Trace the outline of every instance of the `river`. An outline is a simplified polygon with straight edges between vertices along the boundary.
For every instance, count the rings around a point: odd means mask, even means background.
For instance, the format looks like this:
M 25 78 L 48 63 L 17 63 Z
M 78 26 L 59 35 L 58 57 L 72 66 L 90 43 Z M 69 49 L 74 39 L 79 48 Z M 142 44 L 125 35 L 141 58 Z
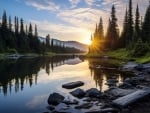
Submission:
M 100 69 L 92 68 L 93 65 L 103 65 L 101 66 L 116 68 L 117 66 L 116 67 L 117 62 L 121 62 L 121 61 L 105 59 L 84 59 L 83 57 L 73 56 L 57 56 L 53 57 L 48 57 L 30 58 L 22 59 L 24 58 L 16 59 L 10 59 L 0 60 L 0 113 L 41 113 L 45 111 L 48 111 L 47 106 L 48 106 L 47 101 L 49 94 L 56 92 L 63 94 L 68 98 L 72 98 L 72 96 L 68 93 L 73 90 L 62 89 L 61 85 L 70 82 L 78 81 L 82 81 L 86 84 L 83 86 L 79 88 L 81 88 L 85 90 L 92 88 L 96 88 L 100 90 L 100 91 L 104 91 L 108 89 L 108 85 L 105 85 L 107 79 L 112 78 L 117 78 L 120 84 L 127 76 L 125 75 L 127 74 L 114 70 Z

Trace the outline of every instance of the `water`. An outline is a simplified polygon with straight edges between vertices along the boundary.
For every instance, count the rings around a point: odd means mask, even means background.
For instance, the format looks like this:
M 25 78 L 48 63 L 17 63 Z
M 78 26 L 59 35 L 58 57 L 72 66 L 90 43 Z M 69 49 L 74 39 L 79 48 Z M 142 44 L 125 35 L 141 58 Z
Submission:
M 102 91 L 104 91 L 109 88 L 105 85 L 107 79 L 112 78 L 116 78 L 121 82 L 127 77 L 125 73 L 119 72 L 115 70 L 106 70 L 91 68 L 91 66 L 96 65 L 102 65 L 106 67 L 116 67 L 116 64 L 121 61 L 119 61 L 104 59 L 85 59 L 77 57 L 71 56 L 55 56 L 57 57 L 47 58 L 37 58 L 10 60 L 12 59 L 6 60 L 1 60 L 0 63 L 0 113 L 41 113 L 45 111 L 48 111 L 47 106 L 48 106 L 47 101 L 49 94 L 50 94 L 54 92 L 58 92 L 66 96 L 66 98 L 70 98 L 71 96 L 68 92 L 73 91 L 61 88 L 61 85 L 65 83 L 77 81 L 81 80 L 86 84 L 80 88 L 82 88 L 86 90 L 90 88 L 96 88 Z M 110 65 L 110 61 L 112 63 L 113 61 L 113 65 Z

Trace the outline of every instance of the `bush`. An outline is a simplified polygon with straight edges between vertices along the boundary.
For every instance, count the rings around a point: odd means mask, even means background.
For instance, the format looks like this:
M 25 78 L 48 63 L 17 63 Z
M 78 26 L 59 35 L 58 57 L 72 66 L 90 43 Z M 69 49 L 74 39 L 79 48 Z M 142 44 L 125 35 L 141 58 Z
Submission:
M 13 54 L 14 54 L 18 53 L 16 49 L 12 48 L 14 49 L 9 49 L 11 48 L 7 49 L 7 52 Z
M 148 44 L 147 43 L 143 43 L 141 39 L 139 39 L 136 44 L 133 50 L 132 55 L 132 56 L 137 57 L 143 56 L 147 54 L 148 53 L 150 49 Z

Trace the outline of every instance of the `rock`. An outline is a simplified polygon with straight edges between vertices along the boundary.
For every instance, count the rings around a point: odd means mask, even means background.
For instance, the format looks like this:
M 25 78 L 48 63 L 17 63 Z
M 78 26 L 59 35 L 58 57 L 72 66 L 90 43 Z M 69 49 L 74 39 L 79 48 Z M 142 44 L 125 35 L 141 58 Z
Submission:
M 138 64 L 134 62 L 129 62 L 123 66 L 122 69 L 124 71 L 132 71 L 137 65 L 138 67 Z
M 106 109 L 102 109 L 95 111 L 91 111 L 85 113 L 119 113 L 119 110 L 114 108 L 104 108 Z
M 76 81 L 78 82 L 73 82 L 61 85 L 63 86 L 62 87 L 67 89 L 71 89 L 82 86 L 85 84 L 81 81 Z
M 79 101 L 78 101 L 74 99 L 75 100 L 65 100 L 62 102 L 68 105 L 75 105 L 79 103 Z
M 112 101 L 113 105 L 118 106 L 116 107 L 124 108 L 137 102 L 145 98 L 150 95 L 150 90 L 139 90 L 137 91 L 132 93 L 125 96 L 124 96 Z
M 144 70 L 144 66 L 141 64 L 137 64 L 139 65 L 135 66 L 135 69 L 139 71 L 140 71 Z
M 118 81 L 119 80 L 113 79 L 108 79 L 106 85 L 111 86 L 116 86 L 116 84 Z
M 106 92 L 116 97 L 121 97 L 132 93 L 136 91 L 132 89 L 123 89 L 117 88 L 114 88 L 110 89 Z
M 60 112 L 60 111 L 67 110 L 69 108 L 66 104 L 62 103 L 59 103 L 55 108 L 54 112 L 55 111 Z
M 135 86 L 139 84 L 141 83 L 139 82 L 143 82 L 147 81 L 145 77 L 143 76 L 136 76 L 138 77 L 133 77 L 125 79 L 124 83 L 125 82 L 128 83 L 134 86 Z
M 82 98 L 86 95 L 85 94 L 84 90 L 83 90 L 79 88 L 69 93 L 78 98 Z
M 100 91 L 95 88 L 92 88 L 86 91 L 86 96 L 90 97 L 94 97 L 92 98 L 96 97 L 94 98 L 100 97 Z
M 54 111 L 56 113 L 83 113 L 83 112 L 78 110 L 71 107 L 69 107 L 65 104 L 63 103 L 59 103 L 61 104 L 57 105 Z
M 51 111 L 55 109 L 55 106 L 51 105 L 50 105 L 46 107 L 48 108 L 47 109 Z
M 120 86 L 117 87 L 125 89 L 130 89 L 134 87 L 129 83 L 125 82 L 122 83 L 118 85 Z
M 51 93 L 48 99 L 48 104 L 51 105 L 57 105 L 63 101 L 65 97 L 61 95 L 58 93 L 53 93 L 52 95 Z
M 100 113 L 119 113 L 119 110 L 114 108 L 107 108 L 100 110 Z
M 83 103 L 82 105 L 76 106 L 74 107 L 77 109 L 88 109 L 92 107 L 94 105 L 91 103 Z

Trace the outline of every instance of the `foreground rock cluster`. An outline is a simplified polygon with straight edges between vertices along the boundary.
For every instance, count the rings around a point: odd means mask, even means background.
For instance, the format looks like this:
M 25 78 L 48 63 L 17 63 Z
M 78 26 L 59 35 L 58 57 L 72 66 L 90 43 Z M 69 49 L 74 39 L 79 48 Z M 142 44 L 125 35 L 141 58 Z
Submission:
M 69 93 L 76 99 L 67 99 L 62 95 L 58 93 L 54 93 L 50 94 L 49 99 L 48 97 L 49 111 L 48 113 L 149 113 L 150 99 L 149 100 L 150 94 L 150 64 L 138 64 L 131 62 L 129 62 L 120 69 L 123 71 L 128 71 L 133 72 L 135 76 L 134 77 L 126 78 L 121 84 L 117 85 L 118 81 L 114 78 L 107 80 L 106 84 L 110 87 L 107 91 L 103 92 L 101 92 L 95 88 L 92 88 L 86 91 L 77 87 L 84 85 L 85 84 L 81 81 L 74 82 L 62 85 L 63 88 L 71 89 L 73 88 L 77 88 Z M 143 105 L 145 105 L 145 108 L 140 108 L 143 109 L 147 108 L 147 112 L 142 112 L 138 109 Z

